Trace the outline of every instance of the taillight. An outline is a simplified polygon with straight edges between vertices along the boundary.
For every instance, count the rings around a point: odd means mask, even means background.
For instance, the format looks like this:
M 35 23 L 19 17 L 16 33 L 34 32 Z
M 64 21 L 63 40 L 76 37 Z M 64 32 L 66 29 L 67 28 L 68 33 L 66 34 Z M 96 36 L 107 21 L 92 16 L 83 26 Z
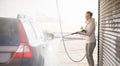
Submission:
M 28 58 L 32 57 L 32 49 L 31 48 L 28 44 L 27 40 L 24 29 L 23 28 L 21 23 L 19 21 L 18 26 L 20 37 L 20 44 L 16 52 L 14 53 L 13 58 Z
M 20 45 L 15 53 L 14 52 L 13 58 L 28 58 L 32 57 L 32 55 L 31 48 L 29 46 L 25 45 Z

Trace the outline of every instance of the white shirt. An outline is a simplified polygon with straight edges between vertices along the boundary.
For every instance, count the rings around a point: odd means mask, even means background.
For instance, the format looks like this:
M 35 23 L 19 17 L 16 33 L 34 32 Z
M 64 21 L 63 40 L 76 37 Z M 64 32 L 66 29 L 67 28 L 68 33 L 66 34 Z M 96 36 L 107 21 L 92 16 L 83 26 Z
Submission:
M 92 18 L 91 19 L 87 21 L 87 24 L 85 28 L 86 32 L 87 33 L 81 32 L 79 33 L 86 36 L 86 43 L 92 43 L 96 42 L 95 35 L 95 20 L 96 19 Z

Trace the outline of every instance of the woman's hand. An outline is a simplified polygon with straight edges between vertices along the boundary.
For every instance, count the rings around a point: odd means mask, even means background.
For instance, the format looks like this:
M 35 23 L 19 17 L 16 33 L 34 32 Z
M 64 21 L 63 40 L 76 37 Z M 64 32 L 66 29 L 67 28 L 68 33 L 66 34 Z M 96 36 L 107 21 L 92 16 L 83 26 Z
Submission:
M 88 31 L 85 30 L 80 31 L 86 33 Z

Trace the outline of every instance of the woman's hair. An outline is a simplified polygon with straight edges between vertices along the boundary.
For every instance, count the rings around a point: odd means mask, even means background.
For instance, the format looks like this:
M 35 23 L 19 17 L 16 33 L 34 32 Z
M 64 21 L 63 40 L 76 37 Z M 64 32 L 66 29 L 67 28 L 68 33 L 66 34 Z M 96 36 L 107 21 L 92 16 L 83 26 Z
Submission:
M 88 14 L 90 14 L 91 18 L 93 15 L 94 14 L 90 11 L 85 12 Z

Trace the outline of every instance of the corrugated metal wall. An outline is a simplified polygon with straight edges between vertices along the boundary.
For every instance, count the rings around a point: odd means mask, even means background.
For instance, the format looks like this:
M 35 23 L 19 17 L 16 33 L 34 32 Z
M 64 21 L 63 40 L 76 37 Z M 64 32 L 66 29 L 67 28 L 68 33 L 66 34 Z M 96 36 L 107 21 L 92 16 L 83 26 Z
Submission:
M 98 58 L 99 56 L 98 63 L 99 61 L 99 66 L 120 66 L 120 0 L 99 0 L 99 11 L 100 9 L 99 14 L 99 54 Z

